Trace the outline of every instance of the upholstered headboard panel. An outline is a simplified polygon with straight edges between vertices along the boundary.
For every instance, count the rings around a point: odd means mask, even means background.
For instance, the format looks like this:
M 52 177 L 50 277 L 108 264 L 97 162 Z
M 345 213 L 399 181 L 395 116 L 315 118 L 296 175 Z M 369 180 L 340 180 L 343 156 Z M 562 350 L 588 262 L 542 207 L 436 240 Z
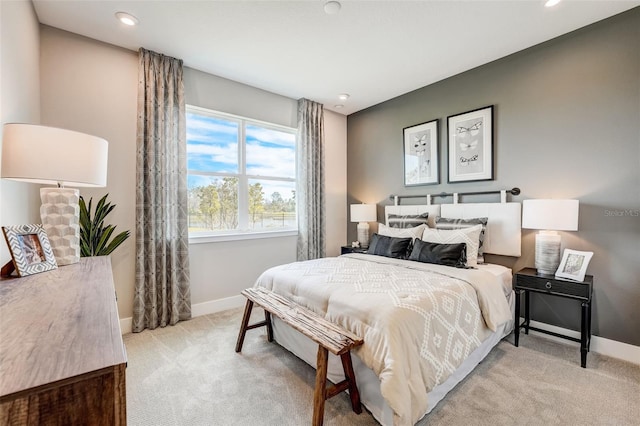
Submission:
M 484 252 L 494 254 L 510 256 L 521 256 L 521 204 L 516 202 L 509 203 L 479 203 L 457 204 L 445 204 L 441 205 L 441 217 L 467 219 L 481 217 L 488 217 L 487 227 L 484 239 Z
M 521 255 L 521 204 L 516 202 L 500 203 L 474 203 L 431 205 L 417 205 L 385 206 L 385 218 L 388 222 L 388 214 L 399 214 L 403 215 L 429 213 L 428 222 L 429 227 L 435 227 L 435 217 L 440 216 L 450 218 L 458 218 L 465 219 L 481 217 L 487 217 L 488 221 L 484 241 L 484 252 L 487 253 L 517 257 Z
M 389 214 L 402 215 L 416 215 L 421 214 L 426 212 L 430 215 L 428 215 L 427 223 L 429 227 L 435 227 L 435 218 L 440 215 L 440 205 L 396 205 L 394 206 L 385 206 L 385 224 L 389 225 Z

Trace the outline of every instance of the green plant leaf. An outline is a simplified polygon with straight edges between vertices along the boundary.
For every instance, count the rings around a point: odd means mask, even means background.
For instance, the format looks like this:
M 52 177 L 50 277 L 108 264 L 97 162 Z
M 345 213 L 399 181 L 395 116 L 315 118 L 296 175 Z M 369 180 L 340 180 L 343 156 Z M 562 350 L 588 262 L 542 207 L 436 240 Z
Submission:
M 79 199 L 80 213 L 79 223 L 80 227 L 80 241 L 81 257 L 109 255 L 130 236 L 130 231 L 124 231 L 115 236 L 110 242 L 109 240 L 117 227 L 113 225 L 105 225 L 105 221 L 108 214 L 111 213 L 116 206 L 107 201 L 108 193 L 98 201 L 95 207 L 95 211 L 92 219 L 92 197 L 87 205 L 81 195 L 80 200 Z

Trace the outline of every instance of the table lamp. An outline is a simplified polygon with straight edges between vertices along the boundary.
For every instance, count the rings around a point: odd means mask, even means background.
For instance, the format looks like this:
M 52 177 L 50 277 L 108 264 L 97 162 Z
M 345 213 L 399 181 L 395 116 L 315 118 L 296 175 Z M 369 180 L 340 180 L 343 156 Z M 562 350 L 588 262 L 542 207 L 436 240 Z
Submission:
M 350 207 L 351 222 L 358 222 L 357 229 L 357 237 L 361 247 L 366 248 L 369 244 L 369 222 L 377 220 L 376 205 L 374 204 L 352 204 Z
M 107 174 L 108 142 L 101 138 L 69 130 L 37 125 L 9 123 L 4 125 L 2 145 L 2 159 L 1 178 L 40 184 L 56 184 L 57 187 L 44 187 L 40 189 L 42 204 L 40 210 L 42 223 L 59 266 L 77 263 L 80 258 L 79 212 L 79 190 L 65 187 L 66 184 L 76 187 L 106 187 Z
M 522 228 L 541 230 L 536 236 L 535 245 L 535 266 L 539 274 L 554 275 L 560 263 L 561 255 L 560 251 L 561 237 L 556 231 L 578 231 L 579 200 L 565 199 L 536 199 L 523 201 L 523 211 Z

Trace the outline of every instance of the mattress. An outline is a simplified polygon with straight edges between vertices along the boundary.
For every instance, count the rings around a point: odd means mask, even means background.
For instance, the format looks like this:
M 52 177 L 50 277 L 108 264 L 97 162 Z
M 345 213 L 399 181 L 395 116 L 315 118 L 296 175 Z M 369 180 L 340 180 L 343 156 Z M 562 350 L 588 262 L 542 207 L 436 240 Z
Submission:
M 500 340 L 504 336 L 510 332 L 512 325 L 512 320 L 494 327 L 494 332 L 484 334 L 482 339 L 469 355 L 465 356 L 466 360 L 456 368 L 444 382 L 439 381 L 437 386 L 427 395 L 428 403 L 423 403 L 418 411 L 413 408 L 412 423 L 428 412 L 444 395 L 473 369 Z M 391 424 L 398 421 L 398 415 L 388 406 L 388 402 L 382 397 L 381 382 L 372 368 L 367 367 L 358 354 L 354 353 L 353 362 L 362 401 L 365 406 L 381 424 Z M 299 333 L 274 318 L 274 336 L 279 343 L 309 364 L 314 366 L 317 353 L 317 345 Z M 483 269 L 498 278 L 492 281 L 502 283 L 502 291 L 496 287 L 498 298 L 502 298 L 502 293 L 510 293 L 511 282 L 505 278 L 510 275 L 508 268 L 504 268 L 497 265 L 484 265 Z M 338 357 L 331 356 L 329 361 L 328 378 L 334 382 L 339 382 L 344 378 L 341 364 Z M 303 284 L 288 296 L 298 302 L 308 303 L 307 307 L 314 309 L 313 302 L 296 292 L 309 291 L 317 286 L 307 286 Z M 286 275 L 285 282 L 281 283 L 279 291 L 292 291 L 291 285 L 298 280 Z M 311 268 L 307 271 L 299 272 L 300 276 L 319 275 L 315 269 Z M 269 278 L 266 280 L 277 287 L 277 283 Z M 507 313 L 507 317 L 513 319 L 512 309 L 511 314 Z M 402 420 L 401 424 L 409 424 L 408 420 Z M 265 285 L 265 280 L 261 278 L 260 282 Z M 319 304 L 317 310 L 324 310 Z M 504 298 L 502 303 L 508 306 Z M 297 264 L 293 269 L 299 269 Z M 405 382 L 404 389 L 408 386 Z

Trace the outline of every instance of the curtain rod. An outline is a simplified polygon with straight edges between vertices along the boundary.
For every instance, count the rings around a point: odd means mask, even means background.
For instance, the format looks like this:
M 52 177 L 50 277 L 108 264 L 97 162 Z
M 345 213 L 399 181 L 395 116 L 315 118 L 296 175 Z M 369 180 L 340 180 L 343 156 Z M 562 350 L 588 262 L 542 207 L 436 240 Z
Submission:
M 399 201 L 404 198 L 427 198 L 427 204 L 430 204 L 432 198 L 438 197 L 445 198 L 450 196 L 454 197 L 454 203 L 457 203 L 459 196 L 470 195 L 501 194 L 503 199 L 502 202 L 506 202 L 506 195 L 507 193 L 511 194 L 515 196 L 519 195 L 521 191 L 519 188 L 515 187 L 510 190 L 503 190 L 481 191 L 470 192 L 450 193 L 443 192 L 436 194 L 414 195 L 390 195 L 388 199 L 393 200 L 397 206 Z

